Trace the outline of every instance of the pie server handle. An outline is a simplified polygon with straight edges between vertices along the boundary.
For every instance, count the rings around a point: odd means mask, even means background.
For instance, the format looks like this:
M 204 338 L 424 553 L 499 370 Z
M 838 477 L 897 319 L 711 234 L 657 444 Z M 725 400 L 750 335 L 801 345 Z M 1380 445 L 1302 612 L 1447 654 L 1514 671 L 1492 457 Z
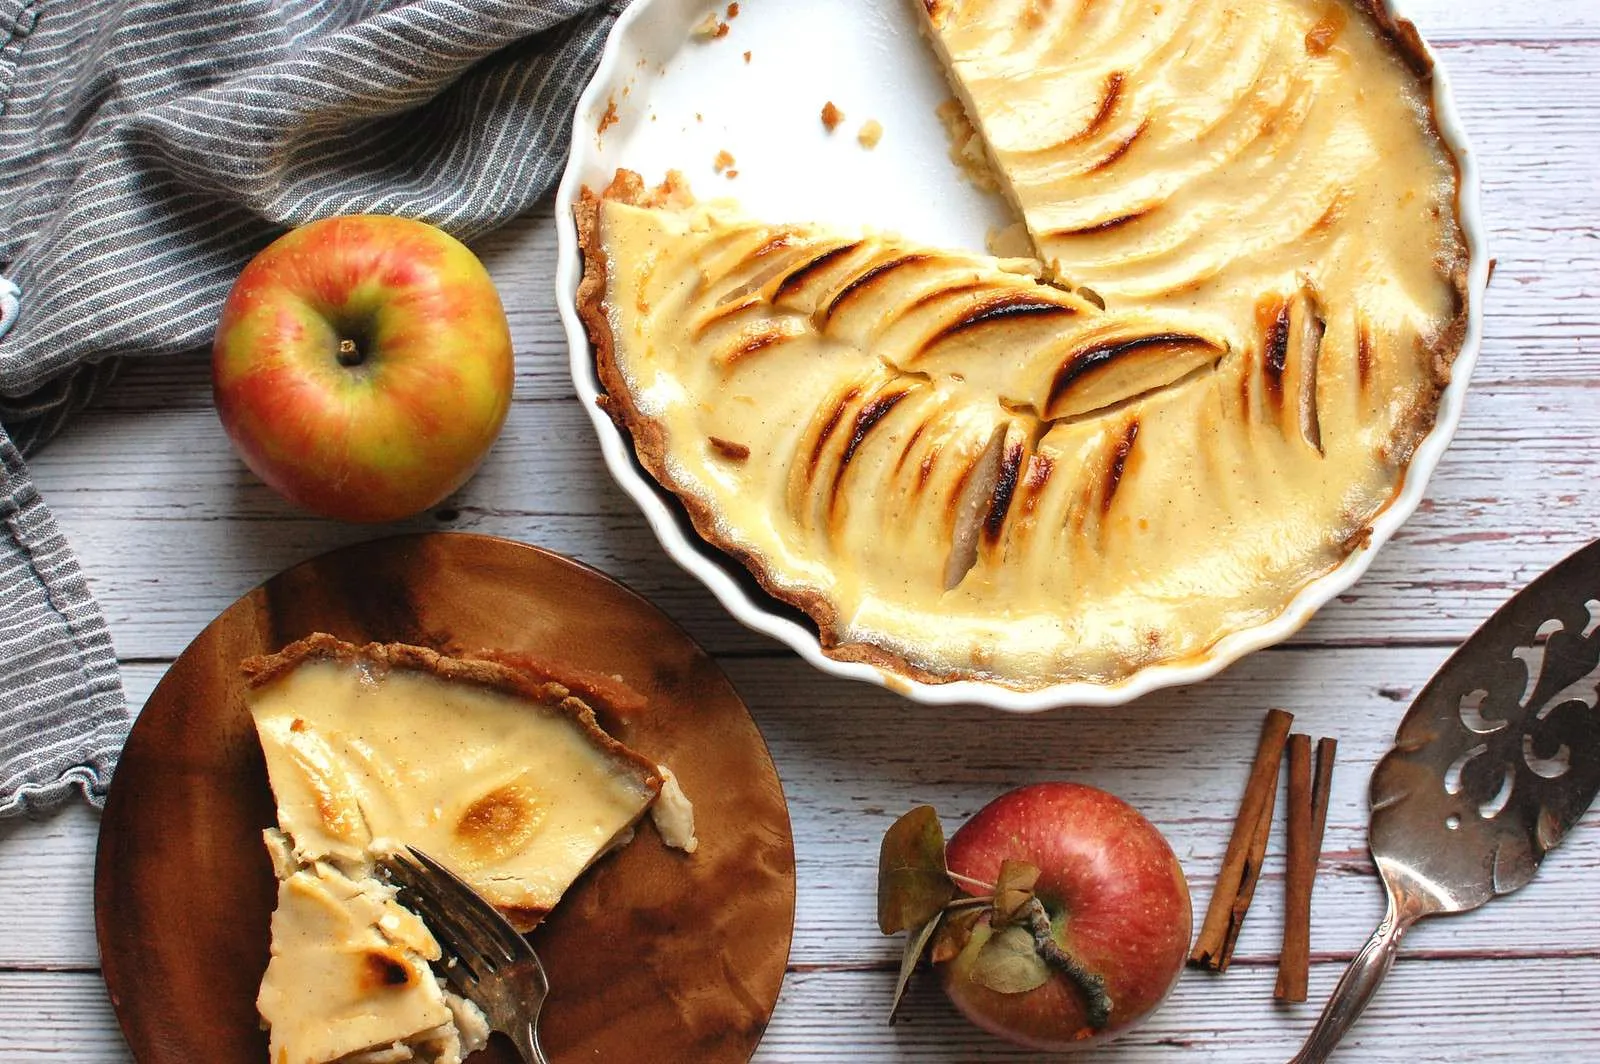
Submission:
M 1402 937 L 1415 918 L 1401 915 L 1394 894 L 1390 889 L 1386 914 L 1368 941 L 1352 960 L 1340 978 L 1328 1002 L 1301 1049 L 1288 1064 L 1322 1064 L 1371 1001 L 1396 959 Z

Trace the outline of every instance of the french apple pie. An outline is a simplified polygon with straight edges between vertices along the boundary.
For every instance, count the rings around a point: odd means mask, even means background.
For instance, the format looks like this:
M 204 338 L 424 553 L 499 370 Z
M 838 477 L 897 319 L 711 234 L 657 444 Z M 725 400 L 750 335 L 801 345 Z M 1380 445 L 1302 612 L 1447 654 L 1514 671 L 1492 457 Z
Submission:
M 444 990 L 428 966 L 440 957 L 439 945 L 423 923 L 396 902 L 394 891 L 374 874 L 374 860 L 404 844 L 426 851 L 461 876 L 524 932 L 537 925 L 590 863 L 631 836 L 636 821 L 653 808 L 665 843 L 693 849 L 692 810 L 668 772 L 603 732 L 590 706 L 539 670 L 504 657 L 460 659 L 401 644 L 357 646 L 317 634 L 274 655 L 245 662 L 250 705 L 276 803 L 278 827 L 266 834 L 280 886 L 269 960 L 257 1006 L 269 1029 L 273 1064 L 387 1064 L 402 1061 L 454 1064 L 484 1041 L 483 1019 L 472 1006 Z
M 1466 252 L 1458 220 L 1458 168 L 1432 117 L 1430 65 L 1411 27 L 1355 0 L 927 0 L 918 6 L 992 172 L 1026 227 L 1033 254 L 1019 260 L 935 247 L 886 232 L 750 218 L 731 202 L 696 203 L 676 174 L 655 189 L 630 171 L 583 193 L 576 214 L 586 267 L 578 295 L 609 411 L 631 435 L 641 464 L 680 499 L 701 536 L 744 563 L 769 593 L 811 615 L 827 653 L 928 682 L 975 678 L 1027 691 L 1073 680 L 1112 685 L 1145 667 L 1198 659 L 1222 638 L 1277 617 L 1307 585 L 1365 546 L 1373 519 L 1394 501 L 1415 448 L 1429 430 L 1466 328 Z

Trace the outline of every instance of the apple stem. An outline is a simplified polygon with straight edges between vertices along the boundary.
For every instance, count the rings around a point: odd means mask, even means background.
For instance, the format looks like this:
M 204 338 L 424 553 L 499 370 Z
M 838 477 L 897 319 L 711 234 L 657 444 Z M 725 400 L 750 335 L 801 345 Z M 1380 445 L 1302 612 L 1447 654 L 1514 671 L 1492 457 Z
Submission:
M 341 366 L 352 367 L 360 365 L 364 360 L 363 354 L 353 340 L 347 339 L 341 339 L 337 351 L 337 360 Z
M 1090 1027 L 1100 1031 L 1109 1023 L 1113 1005 L 1103 976 L 1090 971 L 1056 942 L 1050 918 L 1043 904 L 1036 898 L 1030 898 L 1026 908 L 1026 926 L 1034 940 L 1036 948 L 1041 958 L 1067 976 L 1078 988 L 1087 1000 L 1087 1017 Z

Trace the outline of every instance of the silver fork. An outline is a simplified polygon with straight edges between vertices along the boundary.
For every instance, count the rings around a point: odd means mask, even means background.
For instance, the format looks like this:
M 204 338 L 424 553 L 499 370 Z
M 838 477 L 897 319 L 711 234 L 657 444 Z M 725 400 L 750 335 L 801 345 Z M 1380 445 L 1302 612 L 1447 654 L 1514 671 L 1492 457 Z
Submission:
M 549 1064 L 538 1042 L 538 1021 L 549 987 L 543 966 L 525 938 L 479 894 L 426 853 L 416 849 L 404 848 L 380 861 L 379 867 L 400 890 L 402 901 L 417 911 L 438 939 L 445 957 L 442 973 L 457 991 L 484 1011 L 491 1028 L 510 1037 L 526 1064 Z

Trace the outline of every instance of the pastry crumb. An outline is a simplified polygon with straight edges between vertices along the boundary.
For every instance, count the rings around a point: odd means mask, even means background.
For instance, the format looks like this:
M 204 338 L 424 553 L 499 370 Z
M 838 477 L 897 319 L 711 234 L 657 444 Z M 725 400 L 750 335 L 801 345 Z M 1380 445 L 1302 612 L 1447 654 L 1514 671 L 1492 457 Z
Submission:
M 833 133 L 843 121 L 845 117 L 844 113 L 830 100 L 823 106 L 820 117 L 823 124 L 829 133 Z
M 730 153 L 725 150 L 719 151 L 713 162 L 713 168 L 716 173 L 720 174 L 734 166 L 736 162 L 735 157 Z
M 707 15 L 693 30 L 693 36 L 697 39 L 703 41 L 709 41 L 726 37 L 730 31 L 730 26 L 713 11 Z
M 728 169 L 724 175 L 726 179 L 731 180 L 736 179 L 739 175 L 739 169 Z
M 740 4 L 737 2 L 731 2 L 728 6 L 726 12 L 726 17 L 730 20 L 737 17 L 740 13 Z
M 699 848 L 696 835 L 694 809 L 691 801 L 684 792 L 677 778 L 663 763 L 656 768 L 663 782 L 656 798 L 650 808 L 651 817 L 665 845 L 692 854 Z
M 747 50 L 743 54 L 743 60 L 747 65 L 751 63 L 752 57 L 752 52 Z
M 616 98 L 612 96 L 608 101 L 608 107 L 598 123 L 597 134 L 603 135 L 620 120 Z
M 883 128 L 879 121 L 872 119 L 863 124 L 858 133 L 857 138 L 862 147 L 868 150 L 874 150 L 882 140 Z
M 694 204 L 694 197 L 687 181 L 680 171 L 668 170 L 664 181 L 654 189 L 647 189 L 641 177 L 635 172 L 619 169 L 613 180 L 603 194 L 603 198 L 621 199 L 641 207 L 668 210 L 681 210 Z

